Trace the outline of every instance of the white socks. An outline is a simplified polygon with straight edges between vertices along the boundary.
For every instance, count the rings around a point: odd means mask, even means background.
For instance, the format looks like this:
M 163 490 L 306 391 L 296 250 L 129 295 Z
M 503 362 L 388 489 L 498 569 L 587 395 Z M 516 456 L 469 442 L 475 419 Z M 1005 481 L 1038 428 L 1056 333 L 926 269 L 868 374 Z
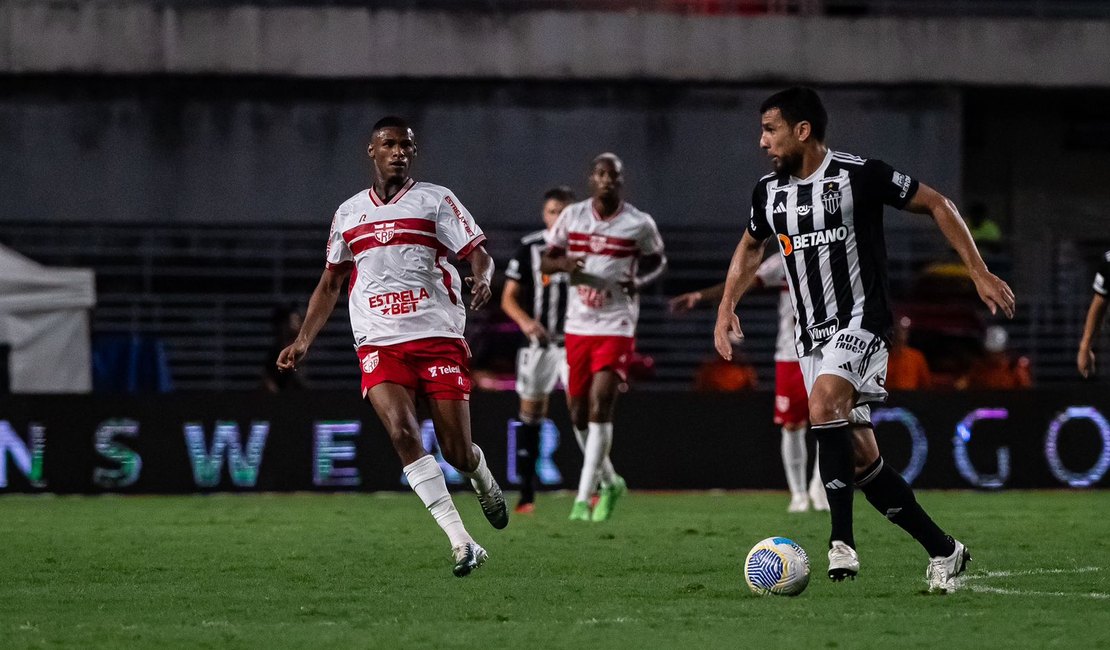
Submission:
M 463 472 L 465 476 L 469 479 L 473 489 L 478 494 L 487 494 L 495 482 L 487 466 L 482 450 L 476 445 L 472 445 L 478 456 L 479 460 L 477 467 L 473 472 Z
M 601 464 L 597 471 L 597 481 L 601 487 L 606 487 L 612 484 L 613 478 L 616 474 L 612 463 L 609 457 L 608 452 L 609 446 L 607 448 Z M 588 430 L 583 430 L 572 426 L 577 441 L 581 451 L 585 456 L 588 436 Z M 612 424 L 608 422 L 610 429 L 609 437 L 611 447 L 612 431 Z
M 807 428 L 803 427 L 793 432 L 784 427 L 782 427 L 781 452 L 784 468 L 790 492 L 792 497 L 805 496 L 807 492 L 806 470 L 807 460 L 807 451 L 805 437 Z
M 447 535 L 453 548 L 467 542 L 474 541 L 465 529 L 448 491 L 442 470 L 432 455 L 426 455 L 402 469 L 411 487 L 420 498 L 439 525 Z M 483 458 L 479 465 L 479 470 L 485 467 Z M 486 477 L 490 473 L 486 469 Z
M 600 423 L 590 422 L 584 448 L 584 461 L 576 501 L 588 501 L 596 488 L 612 443 L 613 429 L 612 423 Z M 610 473 L 613 467 L 609 464 Z

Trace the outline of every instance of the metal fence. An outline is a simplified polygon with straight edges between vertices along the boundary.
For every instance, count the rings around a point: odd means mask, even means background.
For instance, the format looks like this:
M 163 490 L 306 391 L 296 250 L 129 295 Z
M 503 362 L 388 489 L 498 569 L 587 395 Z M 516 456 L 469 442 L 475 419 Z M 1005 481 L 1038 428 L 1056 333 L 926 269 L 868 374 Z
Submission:
M 716 15 L 822 15 L 852 17 L 875 16 L 932 17 L 994 17 L 1043 19 L 1090 18 L 1103 19 L 1110 18 L 1110 4 L 1102 0 L 399 0 L 147 0 L 148 4 L 179 7 L 225 6 L 240 5 L 268 7 L 353 6 L 387 10 L 432 10 L 477 13 L 508 13 L 528 11 L 575 11 L 669 13 Z
M 132 333 L 160 341 L 165 347 L 177 390 L 248 390 L 257 389 L 273 338 L 270 317 L 275 305 L 293 302 L 303 306 L 321 273 L 324 237 L 321 227 L 251 228 L 144 225 L 64 224 L 0 224 L 0 241 L 44 264 L 92 267 L 97 273 L 98 303 L 93 316 L 93 335 Z M 654 360 L 654 379 L 639 384 L 641 389 L 675 390 L 690 387 L 698 365 L 712 357 L 712 332 L 715 310 L 707 307 L 682 316 L 667 313 L 666 300 L 674 294 L 717 283 L 722 277 L 735 242 L 713 230 L 688 229 L 664 233 L 671 267 L 663 282 L 643 295 L 637 348 Z M 1055 252 L 1052 267 L 1044 270 L 1053 280 L 1050 295 L 1022 296 L 1018 318 L 1007 324 L 1013 349 L 1031 358 L 1038 386 L 1062 385 L 1075 381 L 1074 356 L 1090 296 L 1090 264 L 1106 241 L 1082 246 L 1063 240 L 1050 244 Z M 321 388 L 349 389 L 357 380 L 345 299 L 341 300 L 332 318 L 314 345 L 306 374 L 310 386 Z M 896 299 L 906 295 L 923 267 L 949 253 L 934 231 L 888 228 L 892 290 Z M 765 388 L 772 385 L 777 296 L 754 294 L 744 301 L 741 313 L 748 338 L 744 349 Z M 503 321 L 495 304 L 472 319 L 471 339 L 490 350 L 478 362 L 505 366 L 519 336 Z M 502 269 L 524 231 L 517 226 L 488 227 L 489 248 Z

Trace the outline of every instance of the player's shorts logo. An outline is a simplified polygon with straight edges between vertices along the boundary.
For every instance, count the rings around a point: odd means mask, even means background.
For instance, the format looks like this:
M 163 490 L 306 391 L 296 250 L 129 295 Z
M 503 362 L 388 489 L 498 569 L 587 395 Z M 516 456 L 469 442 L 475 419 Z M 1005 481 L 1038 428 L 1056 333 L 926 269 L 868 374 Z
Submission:
M 370 374 L 375 370 L 379 363 L 379 352 L 375 351 L 368 354 L 362 359 L 362 368 L 365 374 Z
M 835 213 L 839 209 L 841 201 L 841 194 L 839 184 L 835 182 L 827 182 L 823 188 L 821 199 L 824 209 L 827 214 Z
M 373 236 L 381 243 L 387 243 L 394 237 L 395 231 L 395 222 L 389 222 L 387 223 L 379 223 L 374 225 Z
M 838 317 L 833 317 L 821 323 L 816 324 L 807 328 L 809 334 L 811 339 L 816 342 L 823 341 L 829 338 L 840 329 Z
M 594 253 L 600 253 L 605 249 L 607 242 L 606 236 L 601 235 L 591 235 L 589 241 L 589 248 Z

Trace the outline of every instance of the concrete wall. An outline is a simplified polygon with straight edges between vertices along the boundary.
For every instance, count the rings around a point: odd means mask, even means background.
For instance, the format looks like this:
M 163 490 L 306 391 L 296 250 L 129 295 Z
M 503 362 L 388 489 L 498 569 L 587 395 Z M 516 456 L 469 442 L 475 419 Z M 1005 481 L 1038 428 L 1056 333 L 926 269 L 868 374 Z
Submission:
M 599 152 L 613 150 L 626 159 L 629 200 L 656 215 L 661 227 L 728 226 L 738 235 L 749 206 L 751 187 L 770 168 L 758 145 L 758 106 L 770 89 L 649 85 L 436 82 L 314 82 L 168 79 L 112 80 L 55 78 L 0 87 L 0 220 L 214 223 L 326 223 L 339 203 L 368 185 L 369 169 L 365 148 L 370 125 L 384 114 L 399 113 L 415 123 L 420 149 L 416 177 L 452 187 L 479 218 L 486 223 L 528 223 L 536 218 L 538 197 L 551 184 L 568 183 L 584 192 L 587 163 Z M 885 159 L 958 198 L 963 177 L 959 95 L 945 90 L 828 90 L 823 92 L 831 115 L 829 142 L 834 148 Z
M 1110 21 L 922 18 L 729 17 L 617 12 L 524 12 L 507 14 L 375 9 L 355 7 L 166 6 L 135 0 L 107 2 L 1 0 L 0 5 L 0 72 L 16 73 L 193 74 L 251 74 L 349 78 L 436 77 L 516 79 L 646 79 L 684 81 L 762 82 L 769 80 L 812 80 L 833 84 L 939 83 L 1041 86 L 1110 86 Z

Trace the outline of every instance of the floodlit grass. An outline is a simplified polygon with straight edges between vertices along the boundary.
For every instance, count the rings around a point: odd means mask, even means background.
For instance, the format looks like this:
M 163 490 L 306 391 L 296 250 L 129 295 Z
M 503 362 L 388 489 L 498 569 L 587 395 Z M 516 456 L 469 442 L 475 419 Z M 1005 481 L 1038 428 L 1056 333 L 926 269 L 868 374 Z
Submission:
M 934 517 L 969 546 L 975 559 L 964 591 L 946 596 L 923 594 L 926 558 L 916 543 L 857 498 L 857 535 L 863 569 L 857 581 L 835 584 L 824 578 L 827 514 L 786 515 L 784 493 L 632 494 L 619 504 L 613 521 L 604 524 L 568 523 L 569 496 L 542 495 L 536 515 L 515 517 L 504 532 L 487 526 L 471 494 L 455 494 L 469 529 L 491 554 L 488 564 L 465 580 L 451 576 L 448 543 L 414 495 L 235 495 L 176 497 L 0 497 L 3 553 L 0 574 L 0 647 L 377 648 L 501 648 L 884 647 L 1108 647 L 1110 641 L 1110 492 L 938 492 L 919 495 Z M 744 587 L 739 567 L 751 544 L 770 535 L 789 535 L 810 552 L 814 571 L 809 589 L 799 598 L 755 597 Z

